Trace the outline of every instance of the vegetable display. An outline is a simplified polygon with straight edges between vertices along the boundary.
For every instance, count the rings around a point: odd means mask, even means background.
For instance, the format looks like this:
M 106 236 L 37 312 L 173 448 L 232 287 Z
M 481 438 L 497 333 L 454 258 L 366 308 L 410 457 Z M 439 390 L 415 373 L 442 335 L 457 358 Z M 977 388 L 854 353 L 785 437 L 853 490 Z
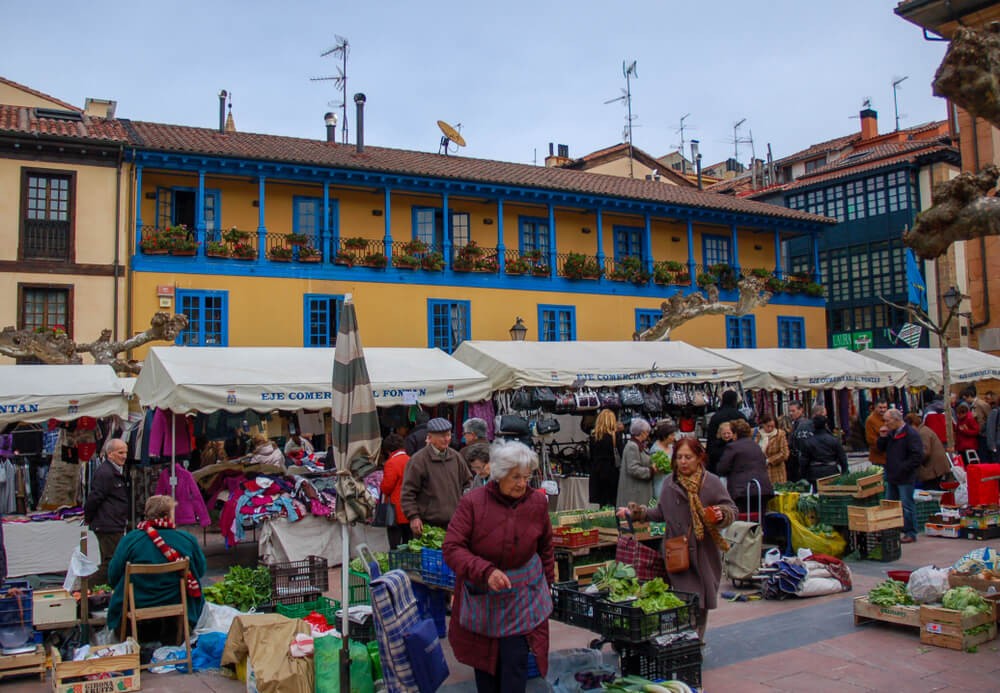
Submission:
M 388 558 L 388 554 L 384 552 L 376 552 L 372 554 L 378 565 L 380 572 L 384 574 L 389 571 Z M 360 573 L 366 573 L 367 571 L 364 562 L 361 558 L 357 557 L 350 561 L 349 567 L 352 571 Z
M 883 468 L 873 466 L 864 470 L 843 474 L 832 481 L 832 485 L 837 486 L 852 486 L 857 484 L 860 479 L 883 473 Z
M 685 603 L 672 592 L 669 586 L 660 578 L 656 578 L 642 584 L 638 592 L 639 599 L 635 602 L 635 606 L 641 608 L 644 613 L 657 613 L 685 605 Z
M 445 535 L 445 530 L 437 527 L 425 525 L 422 533 L 420 537 L 416 537 L 408 542 L 408 548 L 412 551 L 418 551 L 422 548 L 436 549 L 441 551 Z
M 827 538 L 832 537 L 837 533 L 833 526 L 825 523 L 817 523 L 808 527 L 808 530 L 813 533 Z M 874 547 L 880 552 L 880 547 Z M 871 552 L 869 552 L 869 557 L 871 557 Z
M 243 612 L 262 605 L 270 601 L 271 597 L 271 580 L 270 573 L 267 567 L 249 568 L 241 566 L 233 566 L 229 570 L 223 580 L 204 588 L 203 593 L 206 600 L 215 604 L 230 605 Z
M 792 492 L 805 493 L 809 493 L 811 489 L 811 484 L 806 480 L 801 480 L 794 482 L 781 482 L 774 484 L 773 488 L 776 493 L 787 493 Z
M 982 613 L 989 613 L 992 608 L 991 604 L 980 595 L 974 588 L 967 586 L 960 586 L 948 590 L 942 597 L 942 605 L 946 608 L 961 611 L 963 616 L 973 616 Z
M 609 599 L 613 601 L 620 601 L 635 595 L 638 588 L 634 566 L 617 562 L 610 562 L 597 570 L 592 577 L 592 586 L 596 592 L 609 592 Z
M 672 470 L 671 458 L 664 450 L 657 450 L 650 455 L 650 460 L 653 467 L 657 472 L 665 474 L 670 473 Z
M 644 678 L 634 675 L 624 677 L 604 685 L 605 690 L 614 693 L 692 693 L 692 689 L 686 684 L 680 681 L 667 681 L 656 683 Z
M 889 579 L 880 583 L 868 593 L 868 599 L 870 603 L 878 606 L 889 607 L 900 605 L 914 605 L 915 603 L 908 593 L 905 584 L 895 580 Z

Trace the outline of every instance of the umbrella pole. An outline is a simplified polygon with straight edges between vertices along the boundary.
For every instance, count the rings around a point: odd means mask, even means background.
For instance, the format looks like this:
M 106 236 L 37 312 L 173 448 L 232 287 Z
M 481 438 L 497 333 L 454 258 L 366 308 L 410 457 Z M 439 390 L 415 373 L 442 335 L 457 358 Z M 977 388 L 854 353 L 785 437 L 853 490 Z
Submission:
M 176 426 L 175 415 L 173 411 L 171 411 L 171 436 L 172 440 L 171 459 L 171 473 L 170 477 L 171 495 L 172 499 L 176 500 L 176 487 L 177 483 L 176 474 Z
M 350 560 L 349 539 L 349 531 L 347 523 L 341 523 L 342 555 L 341 575 L 342 589 L 342 622 L 341 626 L 342 642 L 342 648 L 340 658 L 340 691 L 350 691 L 350 662 L 349 639 L 349 564 Z

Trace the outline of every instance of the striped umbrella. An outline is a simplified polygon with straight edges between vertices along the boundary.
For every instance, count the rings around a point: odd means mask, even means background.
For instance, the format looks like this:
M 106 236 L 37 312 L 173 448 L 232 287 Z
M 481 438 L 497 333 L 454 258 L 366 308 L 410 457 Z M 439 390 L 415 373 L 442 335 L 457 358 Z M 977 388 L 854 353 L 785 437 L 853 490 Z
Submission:
M 343 606 L 341 627 L 343 646 L 340 663 L 341 690 L 350 690 L 348 637 L 349 631 L 348 609 L 350 552 L 348 523 L 369 520 L 375 502 L 367 493 L 362 481 L 351 473 L 351 462 L 360 458 L 376 462 L 380 447 L 380 431 L 375 402 L 358 329 L 355 309 L 351 296 L 347 295 L 341 310 L 332 375 L 331 413 L 332 417 L 332 446 L 337 470 L 336 493 L 336 518 L 341 523 L 342 543 L 342 563 L 341 567 Z

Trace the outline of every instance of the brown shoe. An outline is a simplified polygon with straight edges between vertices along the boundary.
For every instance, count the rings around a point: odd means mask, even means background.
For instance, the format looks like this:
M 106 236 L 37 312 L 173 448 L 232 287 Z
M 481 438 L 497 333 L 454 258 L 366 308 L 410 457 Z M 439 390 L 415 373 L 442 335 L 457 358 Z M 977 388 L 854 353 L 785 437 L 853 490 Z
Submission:
M 914 543 L 916 542 L 916 538 L 907 535 L 900 538 L 900 542 L 903 544 Z

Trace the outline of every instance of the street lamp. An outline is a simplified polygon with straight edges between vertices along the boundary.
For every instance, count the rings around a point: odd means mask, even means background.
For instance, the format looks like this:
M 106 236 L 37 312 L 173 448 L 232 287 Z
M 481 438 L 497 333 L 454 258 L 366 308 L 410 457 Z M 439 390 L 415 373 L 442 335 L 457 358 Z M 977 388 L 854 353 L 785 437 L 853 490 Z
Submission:
M 527 333 L 527 328 L 524 326 L 522 318 L 517 317 L 516 322 L 509 330 L 510 337 L 512 341 L 524 341 Z
M 949 312 L 954 311 L 960 303 L 962 298 L 962 294 L 955 286 L 951 286 L 946 293 L 942 294 L 942 299 Z

